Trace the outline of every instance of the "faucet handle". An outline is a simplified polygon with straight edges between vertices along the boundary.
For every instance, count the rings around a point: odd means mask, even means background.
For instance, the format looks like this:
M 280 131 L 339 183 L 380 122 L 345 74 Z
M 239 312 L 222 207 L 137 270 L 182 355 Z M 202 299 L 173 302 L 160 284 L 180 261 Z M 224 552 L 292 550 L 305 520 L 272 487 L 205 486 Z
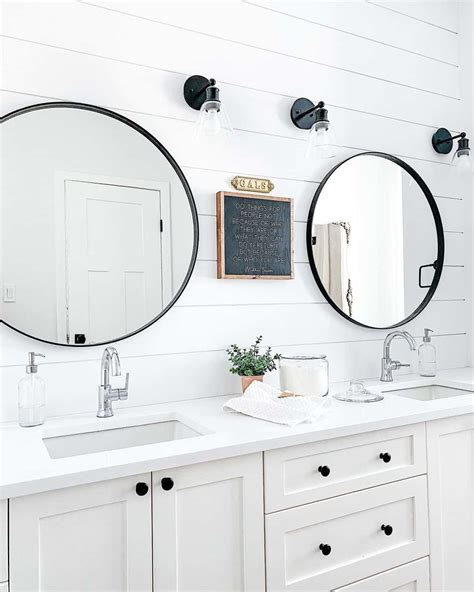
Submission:
M 401 363 L 401 362 L 397 360 L 393 360 L 391 363 L 392 367 L 393 370 L 397 370 L 401 368 L 402 367 L 409 367 L 412 365 L 409 363 Z
M 128 399 L 129 378 L 129 372 L 126 373 L 126 378 L 124 387 L 122 388 L 117 389 L 118 400 L 124 400 Z

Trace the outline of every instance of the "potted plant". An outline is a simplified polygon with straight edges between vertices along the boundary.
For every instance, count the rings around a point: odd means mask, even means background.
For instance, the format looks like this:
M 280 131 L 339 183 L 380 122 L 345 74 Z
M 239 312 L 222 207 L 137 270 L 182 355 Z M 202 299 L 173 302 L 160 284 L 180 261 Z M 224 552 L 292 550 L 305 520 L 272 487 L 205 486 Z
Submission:
M 265 373 L 276 369 L 276 360 L 280 358 L 280 354 L 272 354 L 271 346 L 261 353 L 260 347 L 263 337 L 258 335 L 254 344 L 247 348 L 242 348 L 233 343 L 227 350 L 228 358 L 232 365 L 230 372 L 234 374 L 238 374 L 241 378 L 243 393 L 253 381 L 262 381 Z

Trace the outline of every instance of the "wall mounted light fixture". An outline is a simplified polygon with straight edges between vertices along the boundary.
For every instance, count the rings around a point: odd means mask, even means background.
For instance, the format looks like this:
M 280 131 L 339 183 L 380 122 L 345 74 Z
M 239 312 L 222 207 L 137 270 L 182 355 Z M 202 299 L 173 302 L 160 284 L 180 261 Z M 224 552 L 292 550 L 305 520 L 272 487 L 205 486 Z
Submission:
M 435 151 L 440 154 L 449 154 L 453 148 L 454 140 L 458 139 L 458 147 L 453 156 L 452 163 L 464 169 L 470 169 L 471 165 L 469 157 L 470 153 L 469 140 L 466 136 L 465 132 L 452 136 L 450 132 L 445 128 L 440 128 L 432 135 L 432 144 Z
M 197 126 L 196 131 L 198 136 L 214 136 L 223 131 L 232 133 L 233 129 L 228 116 L 219 97 L 220 90 L 216 85 L 216 80 L 212 78 L 211 79 L 198 75 L 193 75 L 187 79 L 184 85 L 183 91 L 186 102 L 190 107 L 200 112 L 197 122 Z
M 292 105 L 290 113 L 293 124 L 300 129 L 310 130 L 307 142 L 306 154 L 308 157 L 315 156 L 319 158 L 330 158 L 336 156 L 338 150 L 332 127 L 328 118 L 328 111 L 325 107 L 325 103 L 321 101 L 315 105 L 312 101 L 306 98 L 298 98 Z

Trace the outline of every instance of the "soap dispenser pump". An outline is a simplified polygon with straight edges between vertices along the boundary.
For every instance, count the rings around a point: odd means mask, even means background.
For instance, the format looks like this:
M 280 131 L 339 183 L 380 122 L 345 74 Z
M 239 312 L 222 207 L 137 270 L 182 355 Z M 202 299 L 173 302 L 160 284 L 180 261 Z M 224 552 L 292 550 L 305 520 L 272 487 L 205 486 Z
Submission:
M 436 376 L 436 351 L 435 347 L 431 342 L 431 338 L 430 334 L 434 331 L 425 327 L 424 332 L 423 342 L 420 346 L 418 351 L 419 363 L 419 376 L 432 377 Z
M 26 367 L 26 375 L 19 381 L 18 388 L 19 425 L 22 427 L 30 427 L 43 424 L 45 420 L 45 382 L 38 374 L 38 366 L 36 362 L 36 357 L 46 357 L 41 353 L 28 352 L 28 363 Z

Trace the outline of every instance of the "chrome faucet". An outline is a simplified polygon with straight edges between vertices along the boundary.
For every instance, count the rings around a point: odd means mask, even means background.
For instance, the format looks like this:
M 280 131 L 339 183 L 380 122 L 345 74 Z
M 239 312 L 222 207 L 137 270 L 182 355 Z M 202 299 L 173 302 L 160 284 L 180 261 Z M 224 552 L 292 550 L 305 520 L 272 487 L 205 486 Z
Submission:
M 121 376 L 121 370 L 120 362 L 117 350 L 113 347 L 109 347 L 104 350 L 101 363 L 101 383 L 98 389 L 98 406 L 97 417 L 101 418 L 112 417 L 113 415 L 112 402 L 116 400 L 124 400 L 128 399 L 129 372 L 126 375 L 126 380 L 124 388 L 112 389 L 110 383 L 110 371 L 115 376 Z
M 386 382 L 392 382 L 393 378 L 392 371 L 400 369 L 402 367 L 409 367 L 411 364 L 404 364 L 396 360 L 392 360 L 390 356 L 390 347 L 392 342 L 396 337 L 400 337 L 406 340 L 411 350 L 414 351 L 417 349 L 417 345 L 412 335 L 406 331 L 393 331 L 386 336 L 383 347 L 383 357 L 381 361 L 381 376 L 380 380 Z

